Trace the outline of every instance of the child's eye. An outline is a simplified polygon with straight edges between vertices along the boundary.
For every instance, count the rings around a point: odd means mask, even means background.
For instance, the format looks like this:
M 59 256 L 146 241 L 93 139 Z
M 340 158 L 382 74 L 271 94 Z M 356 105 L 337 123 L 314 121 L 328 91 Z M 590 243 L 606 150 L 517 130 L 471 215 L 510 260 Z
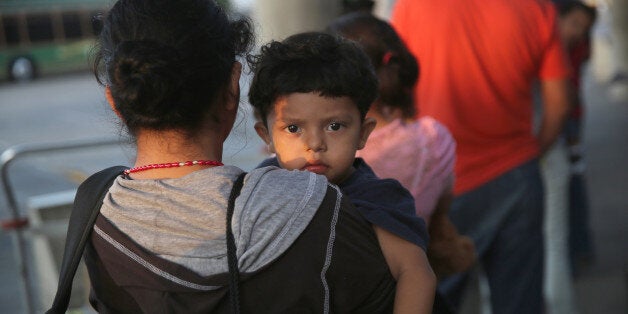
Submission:
M 327 130 L 330 131 L 337 131 L 341 129 L 342 125 L 339 123 L 335 122 L 328 125 Z
M 297 133 L 299 131 L 299 127 L 295 125 L 290 125 L 285 128 L 289 133 Z

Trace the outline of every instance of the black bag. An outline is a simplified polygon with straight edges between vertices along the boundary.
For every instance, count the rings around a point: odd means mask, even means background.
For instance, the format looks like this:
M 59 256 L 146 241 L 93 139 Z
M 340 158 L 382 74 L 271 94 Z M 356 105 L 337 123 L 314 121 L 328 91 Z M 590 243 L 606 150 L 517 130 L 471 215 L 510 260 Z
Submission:
M 56 293 L 52 306 L 46 313 L 65 313 L 68 307 L 71 294 L 73 280 L 87 242 L 90 237 L 94 223 L 99 213 L 104 197 L 115 179 L 118 175 L 122 174 L 126 167 L 120 166 L 116 166 L 101 171 L 91 176 L 80 185 L 76 194 L 69 222 L 64 251 L 60 272 L 60 276 Z
M 84 251 L 86 244 L 90 237 L 95 221 L 99 214 L 104 198 L 116 177 L 128 168 L 123 166 L 114 166 L 101 171 L 91 176 L 80 185 L 75 196 L 67 233 L 62 262 L 60 269 L 60 276 L 56 293 L 52 306 L 46 313 L 55 314 L 65 313 L 68 307 L 71 294 L 73 280 Z M 227 240 L 229 269 L 231 277 L 230 290 L 232 313 L 239 313 L 239 272 L 237 267 L 236 250 L 230 223 L 236 198 L 239 196 L 245 174 L 244 172 L 237 179 L 232 189 L 228 205 L 227 218 Z

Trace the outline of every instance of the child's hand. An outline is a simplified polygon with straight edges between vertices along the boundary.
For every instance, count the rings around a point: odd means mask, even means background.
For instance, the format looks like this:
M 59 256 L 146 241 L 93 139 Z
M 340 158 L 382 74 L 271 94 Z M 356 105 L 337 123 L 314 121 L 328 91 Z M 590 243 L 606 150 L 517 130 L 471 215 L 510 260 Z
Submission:
M 459 235 L 454 237 L 450 237 L 443 239 L 435 239 L 430 244 L 428 251 L 428 257 L 433 268 L 438 277 L 440 277 L 466 271 L 472 267 L 476 260 L 475 247 L 472 241 L 469 237 Z
M 430 242 L 427 253 L 431 265 L 438 278 L 460 272 L 463 272 L 471 268 L 476 261 L 475 248 L 471 238 L 459 234 L 456 228 L 448 216 L 450 206 L 453 196 L 451 193 L 445 193 L 439 200 L 436 209 L 432 215 L 429 228 L 430 238 Z

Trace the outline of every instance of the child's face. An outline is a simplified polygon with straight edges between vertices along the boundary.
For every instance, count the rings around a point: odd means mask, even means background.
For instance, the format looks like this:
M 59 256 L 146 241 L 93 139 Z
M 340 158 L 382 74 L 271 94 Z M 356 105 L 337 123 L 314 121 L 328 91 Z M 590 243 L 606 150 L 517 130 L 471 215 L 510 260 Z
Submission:
M 274 105 L 274 109 L 267 116 L 268 130 L 260 121 L 256 125 L 256 130 L 269 147 L 270 152 L 276 153 L 281 168 L 292 170 L 306 170 L 326 176 L 330 182 L 338 184 L 348 177 L 354 170 L 352 165 L 355 158 L 356 151 L 363 148 L 370 133 L 375 125 L 375 119 L 368 118 L 363 122 L 356 104 L 348 97 L 322 97 L 316 92 L 310 93 L 294 93 L 278 98 Z

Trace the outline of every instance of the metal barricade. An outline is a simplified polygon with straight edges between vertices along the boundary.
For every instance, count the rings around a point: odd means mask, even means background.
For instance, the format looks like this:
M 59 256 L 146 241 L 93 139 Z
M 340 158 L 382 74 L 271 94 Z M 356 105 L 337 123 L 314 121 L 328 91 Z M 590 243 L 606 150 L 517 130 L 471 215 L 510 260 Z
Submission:
M 30 285 L 31 280 L 26 258 L 26 253 L 27 245 L 24 233 L 25 229 L 29 228 L 29 220 L 26 216 L 22 216 L 14 189 L 9 178 L 9 166 L 17 159 L 26 156 L 36 155 L 43 153 L 60 152 L 72 150 L 94 148 L 104 146 L 119 145 L 122 143 L 119 138 L 96 138 L 81 140 L 51 143 L 20 144 L 12 146 L 4 150 L 0 156 L 0 173 L 4 192 L 7 200 L 10 217 L 9 219 L 2 221 L 2 229 L 15 232 L 17 241 L 17 251 L 18 265 L 23 283 L 26 302 L 26 307 L 27 313 L 34 313 L 35 302 L 33 292 Z

